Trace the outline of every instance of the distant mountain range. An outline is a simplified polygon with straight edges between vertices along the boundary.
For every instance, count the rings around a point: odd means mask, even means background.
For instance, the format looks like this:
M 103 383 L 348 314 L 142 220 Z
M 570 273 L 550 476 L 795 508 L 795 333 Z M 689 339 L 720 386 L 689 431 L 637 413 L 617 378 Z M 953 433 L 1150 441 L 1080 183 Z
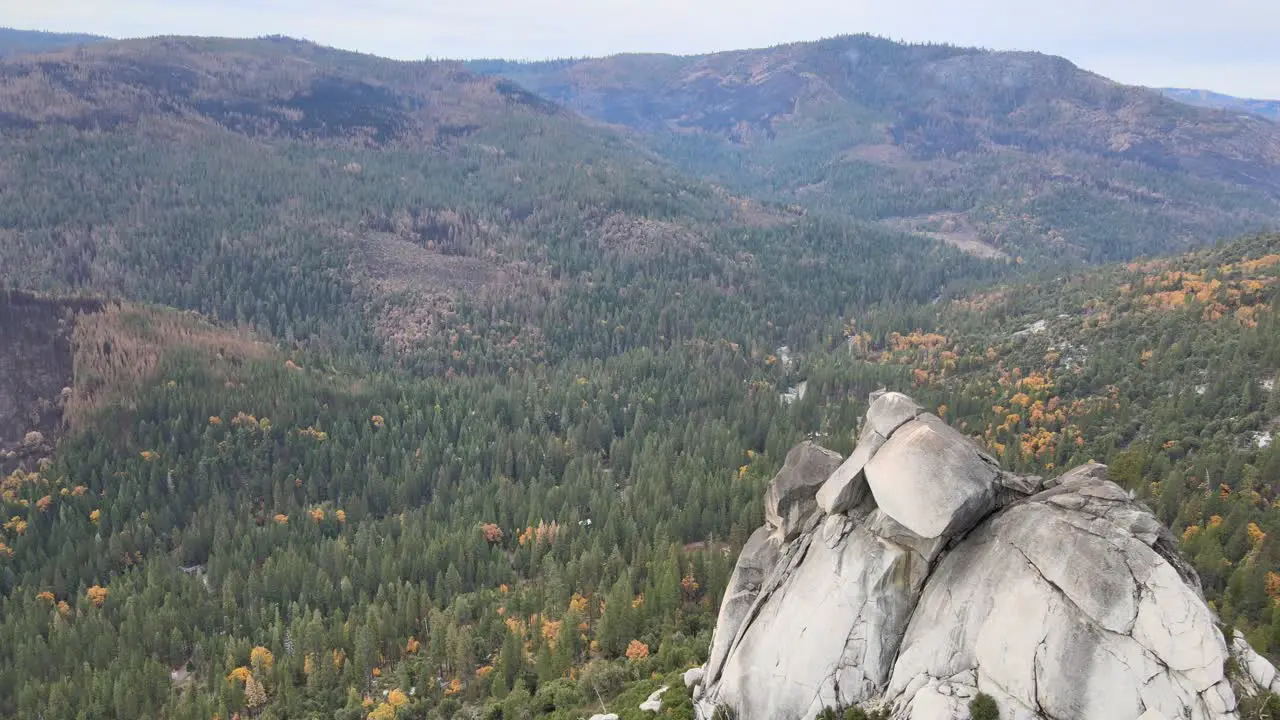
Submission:
M 504 221 L 489 228 L 512 240 L 519 225 L 542 220 L 553 202 L 544 188 L 579 182 L 584 162 L 609 166 L 612 179 L 630 178 L 602 195 L 581 185 L 580 215 L 600 219 L 637 200 L 632 180 L 683 189 L 663 219 L 679 216 L 684 228 L 729 217 L 765 224 L 805 214 L 930 238 L 981 258 L 1097 262 L 1177 250 L 1275 225 L 1280 216 L 1280 126 L 1256 116 L 1202 109 L 1086 72 L 1061 58 L 1034 53 L 1002 53 L 940 45 L 905 45 L 866 35 L 696 56 L 640 55 L 532 63 L 502 61 L 403 63 L 282 38 L 239 40 L 172 38 L 121 41 L 9 31 L 0 45 L 12 54 L 0 68 L 0 97 L 18 92 L 23 100 L 0 105 L 0 124 L 43 148 L 55 126 L 111 134 L 74 140 L 101 145 L 108 137 L 166 152 L 177 141 L 221 133 L 239 143 L 283 143 L 321 153 L 337 142 L 424 152 L 466 178 L 473 154 L 501 152 L 505 171 L 481 162 L 484 189 L 467 201 Z M 525 136 L 536 126 L 545 150 L 529 156 Z M 455 210 L 462 197 L 440 197 L 438 208 Z M 315 167 L 294 163 L 281 170 L 312 175 Z M 380 177 L 374 195 L 400 193 Z M 60 46 L 65 49 L 33 54 L 33 48 Z M 89 45 L 70 53 L 66 43 Z
M 1280 121 L 1280 100 L 1270 100 L 1239 98 L 1207 90 L 1172 88 L 1164 88 L 1160 90 L 1166 97 L 1195 106 L 1237 111 L 1253 114 L 1275 121 Z
M 1235 234 L 1274 220 L 1280 195 L 1280 128 L 1257 117 L 1217 113 L 1170 100 L 1153 91 L 1122 85 L 1080 69 L 1062 58 L 1032 53 L 992 52 L 938 45 L 904 45 L 869 36 L 848 37 L 699 56 L 639 55 L 534 63 L 479 61 L 468 63 L 476 71 L 507 76 L 549 100 L 628 132 L 687 172 L 711 178 L 734 190 L 812 209 L 925 233 L 980 254 L 1031 255 L 1106 260 L 1185 247 L 1203 238 Z

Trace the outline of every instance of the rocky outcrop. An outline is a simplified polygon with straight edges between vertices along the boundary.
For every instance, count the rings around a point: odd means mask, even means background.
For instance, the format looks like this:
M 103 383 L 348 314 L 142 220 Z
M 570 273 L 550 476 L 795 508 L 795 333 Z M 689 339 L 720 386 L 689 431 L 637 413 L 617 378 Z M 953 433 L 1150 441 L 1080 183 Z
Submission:
M 901 425 L 867 464 L 864 472 L 879 508 L 916 534 L 926 538 L 960 535 L 988 515 L 995 505 L 999 464 L 978 448 L 975 443 L 934 416 L 928 415 Z
M 780 539 L 790 540 L 798 533 L 802 524 L 817 508 L 816 494 L 830 475 L 841 463 L 841 456 L 812 442 L 804 442 L 792 449 L 787 455 L 783 467 L 771 482 L 765 497 L 765 513 L 766 523 Z
M 639 705 L 639 711 L 646 712 L 658 713 L 662 711 L 663 704 L 661 697 L 669 690 L 669 686 L 663 686 L 649 695 L 644 702 Z
M 968 703 L 980 692 L 994 697 L 1005 720 L 1236 718 L 1236 697 L 1225 670 L 1233 655 L 1256 690 L 1280 686 L 1275 669 L 1237 636 L 1228 647 L 1200 591 L 1198 577 L 1179 556 L 1168 530 L 1092 462 L 1050 481 L 1007 473 L 975 443 L 900 393 L 875 394 L 853 455 L 843 463 L 809 442 L 792 451 L 768 495 L 769 521 L 747 541 L 726 593 L 706 667 L 686 676 L 704 718 L 718 705 L 728 705 L 739 718 L 814 718 L 824 707 L 885 707 L 896 720 L 961 720 L 968 717 Z M 823 482 L 813 475 L 830 467 Z

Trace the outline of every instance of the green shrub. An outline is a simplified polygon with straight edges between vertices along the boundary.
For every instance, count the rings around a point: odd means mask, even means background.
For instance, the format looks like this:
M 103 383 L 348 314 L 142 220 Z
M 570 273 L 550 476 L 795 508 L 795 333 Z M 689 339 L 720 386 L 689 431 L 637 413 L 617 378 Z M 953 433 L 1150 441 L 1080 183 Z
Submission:
M 579 688 L 589 702 L 599 697 L 610 698 L 617 694 L 630 679 L 630 674 L 627 668 L 618 663 L 598 659 L 590 662 L 582 671 L 579 682 Z
M 889 720 L 889 715 L 887 710 L 875 710 L 869 711 L 857 706 L 845 709 L 842 715 L 839 710 L 832 708 L 825 708 L 818 716 L 818 720 Z
M 1000 715 L 998 706 L 995 700 L 990 696 L 983 693 L 978 693 L 971 701 L 969 705 L 970 717 L 971 720 L 999 720 Z
M 587 699 L 578 684 L 566 678 L 561 678 L 543 684 L 538 689 L 535 696 L 537 706 L 544 714 L 560 709 L 571 709 L 584 705 Z
M 1280 696 L 1267 692 L 1263 692 L 1254 697 L 1241 697 L 1239 710 L 1241 720 L 1273 720 L 1280 717 Z

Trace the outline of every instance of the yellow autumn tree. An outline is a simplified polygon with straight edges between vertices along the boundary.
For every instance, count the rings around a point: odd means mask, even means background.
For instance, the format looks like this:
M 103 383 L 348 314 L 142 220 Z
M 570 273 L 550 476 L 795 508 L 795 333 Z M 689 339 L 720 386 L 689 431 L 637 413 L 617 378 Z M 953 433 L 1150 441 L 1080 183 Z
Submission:
M 1273 606 L 1280 607 L 1280 574 L 1270 570 L 1266 575 L 1265 585 L 1266 593 L 1271 600 Z
M 396 708 L 388 703 L 384 702 L 379 704 L 367 717 L 368 720 L 394 720 L 396 713 Z
M 1250 522 L 1247 526 L 1246 530 L 1252 544 L 1255 547 L 1259 546 L 1266 537 L 1266 533 L 1254 522 Z
M 408 702 L 408 697 L 405 692 L 397 688 L 390 691 L 385 702 L 395 708 L 398 708 L 407 704 Z
M 253 667 L 268 669 L 272 668 L 274 663 L 274 658 L 272 653 L 266 648 L 262 646 L 256 646 L 251 650 L 250 657 L 250 662 Z
M 88 589 L 86 595 L 90 602 L 96 607 L 102 607 L 109 594 L 109 589 L 98 585 L 94 585 Z

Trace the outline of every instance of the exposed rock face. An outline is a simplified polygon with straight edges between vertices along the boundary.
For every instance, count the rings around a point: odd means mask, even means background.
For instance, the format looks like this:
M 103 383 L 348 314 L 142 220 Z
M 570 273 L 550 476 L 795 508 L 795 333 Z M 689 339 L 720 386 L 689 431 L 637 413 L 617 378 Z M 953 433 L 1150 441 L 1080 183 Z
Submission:
M 969 439 L 934 416 L 923 416 L 900 426 L 867 464 L 865 471 L 869 485 L 877 503 L 886 513 L 916 534 L 928 538 L 955 535 L 966 531 L 987 515 L 994 507 L 996 496 L 996 480 L 999 474 L 998 464 L 983 452 Z
M 869 489 L 865 474 L 866 465 L 872 457 L 887 441 L 885 437 L 874 430 L 869 422 L 864 428 L 851 455 L 821 487 L 816 497 L 818 505 L 824 513 L 830 514 L 846 512 L 862 501 Z
M 1252 691 L 1268 691 L 1274 693 L 1280 693 L 1280 678 L 1275 667 L 1267 660 L 1261 656 L 1250 646 L 1241 633 L 1237 631 L 1233 637 L 1232 652 L 1247 674 Z
M 1090 463 L 1049 482 L 1002 472 L 973 442 L 898 393 L 876 395 L 853 456 L 838 467 L 812 443 L 793 450 L 768 495 L 783 509 L 749 539 L 726 593 L 707 666 L 695 682 L 701 717 L 709 717 L 716 704 L 729 705 L 740 718 L 814 718 L 824 707 L 888 707 L 896 720 L 962 720 L 978 691 L 994 697 L 1005 720 L 1236 718 L 1236 698 L 1224 670 L 1233 654 L 1255 688 L 1280 686 L 1275 669 L 1237 636 L 1230 650 L 1200 592 L 1198 578 L 1178 555 L 1168 530 L 1106 477 L 1106 467 Z M 829 464 L 833 469 L 812 506 L 808 488 L 817 487 L 809 473 Z
M 649 695 L 646 700 L 639 705 L 639 710 L 643 712 L 649 712 L 656 713 L 661 712 L 663 706 L 661 698 L 669 690 L 669 686 L 663 686 Z
M 819 489 L 841 462 L 841 456 L 812 442 L 804 442 L 792 449 L 788 454 L 783 467 L 771 483 L 765 498 L 765 514 L 767 524 L 775 530 L 782 539 L 789 540 L 797 534 L 805 519 L 817 509 L 816 496 Z

